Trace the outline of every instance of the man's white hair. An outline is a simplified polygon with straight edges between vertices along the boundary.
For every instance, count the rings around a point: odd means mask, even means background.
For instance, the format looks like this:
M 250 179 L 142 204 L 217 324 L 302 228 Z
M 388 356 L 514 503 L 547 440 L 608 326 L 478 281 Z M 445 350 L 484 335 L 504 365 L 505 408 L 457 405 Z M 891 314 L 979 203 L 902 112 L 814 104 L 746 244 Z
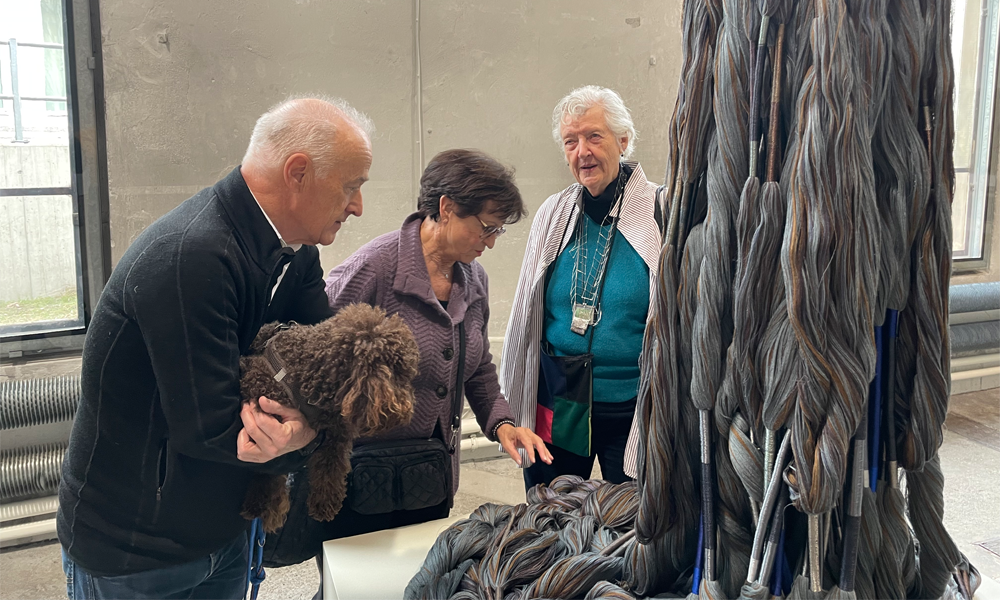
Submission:
M 554 140 L 561 148 L 562 142 L 560 130 L 562 124 L 583 115 L 588 110 L 598 106 L 604 109 L 605 120 L 608 127 L 618 140 L 624 136 L 628 140 L 623 157 L 628 160 L 634 151 L 637 135 L 630 113 L 619 94 L 611 89 L 593 85 L 576 88 L 560 100 L 553 111 L 552 124 L 552 132 Z
M 340 98 L 314 95 L 289 98 L 273 106 L 257 120 L 242 162 L 246 164 L 256 163 L 261 166 L 272 167 L 280 166 L 293 154 L 301 152 L 309 156 L 313 163 L 318 177 L 324 177 L 334 165 L 338 149 L 335 143 L 337 131 L 336 120 L 338 113 L 363 131 L 370 143 L 374 132 L 374 125 L 370 118 Z

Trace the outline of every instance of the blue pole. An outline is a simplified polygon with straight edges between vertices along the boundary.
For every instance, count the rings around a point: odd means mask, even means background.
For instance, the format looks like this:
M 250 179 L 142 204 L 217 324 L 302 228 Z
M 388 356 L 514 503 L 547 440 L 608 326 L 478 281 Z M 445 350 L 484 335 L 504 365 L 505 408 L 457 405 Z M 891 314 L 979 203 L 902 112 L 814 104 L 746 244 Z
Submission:
M 704 536 L 704 521 L 699 516 L 699 532 L 697 546 L 696 560 L 693 573 L 693 580 L 691 593 L 697 595 L 699 592 L 701 576 L 701 571 Z
M 868 462 L 869 470 L 869 487 L 873 492 L 877 491 L 877 484 L 880 454 L 880 449 L 881 411 L 883 355 L 883 326 L 875 326 L 874 331 L 876 350 L 876 360 L 875 375 L 870 387 L 869 396 L 869 421 L 868 426 L 870 430 L 869 458 Z

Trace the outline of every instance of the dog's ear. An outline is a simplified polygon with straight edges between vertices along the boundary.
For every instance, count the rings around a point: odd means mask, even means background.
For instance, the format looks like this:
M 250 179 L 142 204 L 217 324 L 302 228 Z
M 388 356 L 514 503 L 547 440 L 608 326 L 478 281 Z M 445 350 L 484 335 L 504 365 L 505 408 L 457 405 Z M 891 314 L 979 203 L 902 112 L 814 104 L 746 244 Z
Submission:
M 259 354 L 263 353 L 266 344 L 269 339 L 279 332 L 279 328 L 281 327 L 281 323 L 277 322 L 273 322 L 263 325 L 259 330 L 257 335 L 251 344 L 249 354 Z
M 362 436 L 408 424 L 412 418 L 414 397 L 413 387 L 409 381 L 400 381 L 388 366 L 383 364 L 367 372 L 355 372 L 346 384 L 341 404 L 342 416 L 355 425 Z

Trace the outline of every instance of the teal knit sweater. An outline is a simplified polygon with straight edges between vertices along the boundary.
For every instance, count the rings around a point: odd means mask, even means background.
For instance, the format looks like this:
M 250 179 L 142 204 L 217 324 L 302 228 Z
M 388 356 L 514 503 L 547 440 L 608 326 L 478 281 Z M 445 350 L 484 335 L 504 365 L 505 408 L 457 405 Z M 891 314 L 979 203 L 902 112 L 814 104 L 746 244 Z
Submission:
M 608 265 L 601 304 L 602 314 L 600 322 L 593 328 L 594 380 L 594 402 L 622 402 L 634 398 L 637 394 L 640 373 L 639 359 L 649 304 L 649 271 L 643 260 L 619 231 L 616 235 Z M 544 339 L 548 341 L 555 355 L 578 355 L 586 352 L 590 334 L 582 336 L 572 332 L 570 326 L 572 318 L 571 293 L 579 236 L 575 235 L 550 267 L 545 293 Z M 587 229 L 588 261 L 597 263 L 598 257 L 595 248 L 602 227 L 585 215 L 581 215 Z M 589 270 L 589 265 L 583 268 L 585 273 Z

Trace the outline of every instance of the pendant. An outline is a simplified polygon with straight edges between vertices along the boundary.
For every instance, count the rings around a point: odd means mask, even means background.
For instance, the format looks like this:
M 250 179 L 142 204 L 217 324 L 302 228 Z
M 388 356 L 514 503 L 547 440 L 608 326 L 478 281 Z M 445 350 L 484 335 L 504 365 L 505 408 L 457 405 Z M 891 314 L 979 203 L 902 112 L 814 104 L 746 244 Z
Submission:
M 595 312 L 594 307 L 581 304 L 574 303 L 570 330 L 579 335 L 585 335 L 588 327 L 593 323 Z

